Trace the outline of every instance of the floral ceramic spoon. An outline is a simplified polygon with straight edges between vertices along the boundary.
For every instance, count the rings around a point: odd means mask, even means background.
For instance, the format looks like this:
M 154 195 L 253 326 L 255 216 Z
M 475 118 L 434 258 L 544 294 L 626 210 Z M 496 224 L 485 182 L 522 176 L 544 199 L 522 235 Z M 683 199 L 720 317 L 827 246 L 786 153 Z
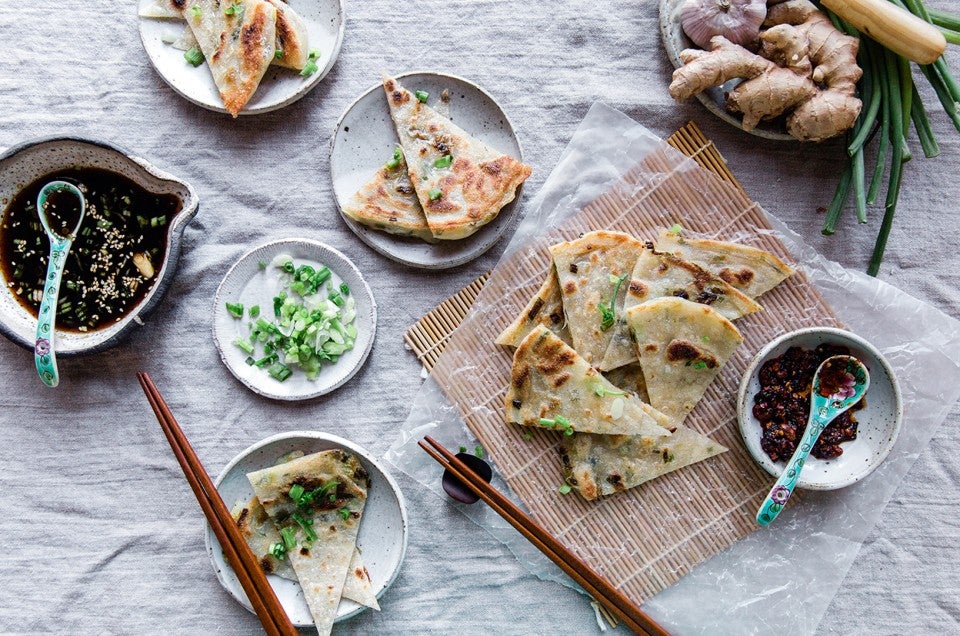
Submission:
M 869 386 L 869 372 L 857 358 L 845 355 L 831 356 L 821 364 L 814 375 L 811 392 L 811 408 L 806 429 L 795 452 L 758 511 L 756 519 L 760 525 L 765 526 L 772 522 L 781 512 L 794 489 L 805 461 L 826 426 L 838 416 L 860 401 Z
M 60 284 L 68 253 L 84 218 L 86 205 L 84 195 L 75 185 L 62 181 L 51 181 L 40 190 L 37 201 L 37 210 L 40 221 L 50 241 L 50 251 L 45 286 L 39 311 L 35 347 L 35 365 L 40 378 L 47 386 L 55 387 L 60 383 L 55 352 L 55 323 Z

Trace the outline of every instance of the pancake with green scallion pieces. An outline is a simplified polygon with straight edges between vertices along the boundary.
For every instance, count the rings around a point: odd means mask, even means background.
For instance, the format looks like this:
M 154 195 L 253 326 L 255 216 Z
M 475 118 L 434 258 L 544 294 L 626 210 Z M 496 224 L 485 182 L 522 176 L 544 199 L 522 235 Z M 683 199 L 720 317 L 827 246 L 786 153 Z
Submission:
M 299 581 L 319 633 L 323 636 L 331 631 L 353 554 L 370 483 L 369 476 L 356 456 L 339 449 L 312 454 L 275 466 L 247 474 L 257 497 L 279 530 L 291 565 Z
M 426 105 L 428 95 L 422 91 L 411 92 L 392 78 L 386 78 L 383 83 L 391 114 L 407 164 L 409 176 L 426 216 L 428 226 L 435 238 L 445 240 L 461 239 L 471 235 L 495 218 L 503 207 L 515 198 L 517 189 L 532 172 L 529 166 L 484 144 Z

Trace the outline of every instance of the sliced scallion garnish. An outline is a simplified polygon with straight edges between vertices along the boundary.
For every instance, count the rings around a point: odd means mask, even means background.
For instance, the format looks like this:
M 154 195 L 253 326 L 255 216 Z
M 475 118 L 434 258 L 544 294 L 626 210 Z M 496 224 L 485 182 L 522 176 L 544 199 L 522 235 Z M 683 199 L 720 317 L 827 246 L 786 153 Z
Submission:
M 392 158 L 387 162 L 386 161 L 385 167 L 389 170 L 395 169 L 400 166 L 403 161 L 404 157 L 401 149 L 399 146 L 394 149 Z
M 281 529 L 281 536 L 284 546 L 288 551 L 294 549 L 296 545 L 296 527 L 290 526 L 285 528 Z
M 193 47 L 184 52 L 184 59 L 190 64 L 195 67 L 199 66 L 204 60 L 204 56 L 201 50 L 197 47 Z
M 308 541 L 314 541 L 317 539 L 317 535 L 311 526 L 313 525 L 313 521 L 305 518 L 298 513 L 294 513 L 291 517 L 300 527 L 306 535 Z
M 443 193 L 441 189 L 437 188 L 431 188 L 428 193 L 430 200 L 436 200 L 441 197 Z
M 434 161 L 434 167 L 439 169 L 446 168 L 450 167 L 452 163 L 452 155 L 446 155 L 439 158 Z
M 284 544 L 279 542 L 271 544 L 269 551 L 270 551 L 270 554 L 279 560 L 283 560 L 286 556 L 287 552 L 287 549 Z
M 319 68 L 316 62 L 320 55 L 320 51 L 316 49 L 312 49 L 309 54 L 307 62 L 302 70 L 300 71 L 300 75 L 306 77 L 318 72 Z
M 418 90 L 414 92 L 416 97 L 421 103 L 426 103 L 429 97 L 429 93 L 422 90 Z

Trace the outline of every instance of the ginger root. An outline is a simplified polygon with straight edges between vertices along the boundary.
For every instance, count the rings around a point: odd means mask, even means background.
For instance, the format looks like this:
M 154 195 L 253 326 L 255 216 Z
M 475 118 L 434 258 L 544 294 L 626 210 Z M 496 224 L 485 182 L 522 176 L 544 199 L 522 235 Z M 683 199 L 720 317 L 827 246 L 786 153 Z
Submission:
M 687 49 L 679 55 L 684 65 L 674 72 L 669 94 L 678 101 L 683 101 L 713 86 L 719 86 L 737 77 L 744 80 L 727 94 L 727 109 L 743 115 L 743 127 L 750 131 L 762 121 L 773 119 L 787 113 L 786 124 L 790 135 L 804 141 L 820 141 L 837 135 L 852 127 L 863 105 L 855 95 L 856 85 L 863 73 L 856 62 L 859 40 L 839 32 L 824 14 L 807 0 L 787 0 L 769 7 L 759 55 L 717 36 L 710 41 L 710 51 Z

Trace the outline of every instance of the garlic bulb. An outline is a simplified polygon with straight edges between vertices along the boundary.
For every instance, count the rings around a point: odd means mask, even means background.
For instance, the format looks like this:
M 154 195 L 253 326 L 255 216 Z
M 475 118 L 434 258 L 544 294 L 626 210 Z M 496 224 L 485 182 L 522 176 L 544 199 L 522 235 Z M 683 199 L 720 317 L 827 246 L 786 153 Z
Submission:
M 680 17 L 683 30 L 692 41 L 702 48 L 709 48 L 710 38 L 720 34 L 735 44 L 754 49 L 758 39 L 760 28 L 766 16 L 767 4 L 766 0 L 687 0 L 682 7 Z

